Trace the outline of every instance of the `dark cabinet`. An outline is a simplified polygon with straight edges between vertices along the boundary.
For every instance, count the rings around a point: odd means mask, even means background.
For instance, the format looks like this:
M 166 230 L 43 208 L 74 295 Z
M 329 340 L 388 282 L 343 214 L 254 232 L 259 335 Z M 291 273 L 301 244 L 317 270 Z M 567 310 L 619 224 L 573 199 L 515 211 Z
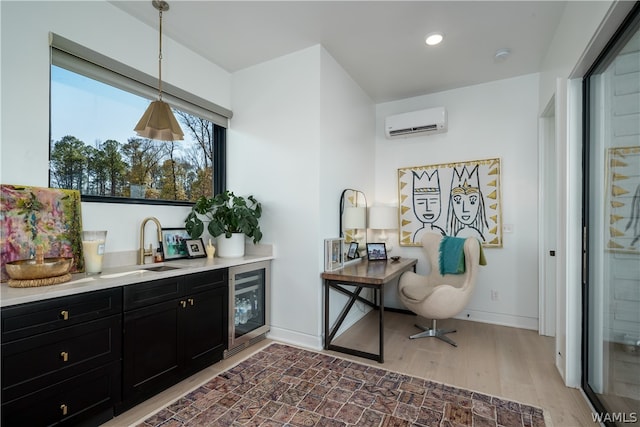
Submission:
M 222 359 L 227 346 L 228 316 L 228 269 L 219 269 L 175 277 L 5 307 L 1 311 L 1 358 L 2 362 L 1 385 L 1 426 L 98 425 L 196 372 Z
M 209 365 L 213 362 L 221 360 L 227 345 L 228 291 L 226 287 L 198 293 L 187 299 L 188 310 L 185 310 L 184 323 L 185 332 L 182 337 L 183 341 L 182 346 L 184 350 L 183 358 L 185 369 L 191 374 Z
M 67 380 L 39 390 L 20 399 L 14 400 L 2 405 L 2 426 L 8 426 L 99 425 L 114 417 L 114 397 L 120 394 L 120 364 L 114 364 L 91 370 L 81 375 L 72 377 Z
M 116 288 L 3 308 L 1 313 L 2 325 L 2 425 L 59 425 L 76 424 L 81 422 L 98 423 L 113 417 L 113 407 L 121 398 L 122 314 L 122 288 Z
M 150 397 L 201 369 L 222 359 L 226 344 L 226 337 L 228 322 L 228 296 L 227 269 L 222 269 L 131 285 L 124 287 L 123 389 L 123 403 L 115 411 L 121 412 Z

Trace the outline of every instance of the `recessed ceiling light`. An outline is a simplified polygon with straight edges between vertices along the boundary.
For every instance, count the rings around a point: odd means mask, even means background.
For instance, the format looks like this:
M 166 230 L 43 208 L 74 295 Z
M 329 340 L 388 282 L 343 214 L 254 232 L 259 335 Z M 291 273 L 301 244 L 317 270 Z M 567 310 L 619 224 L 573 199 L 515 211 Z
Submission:
M 434 32 L 436 33 L 432 33 L 428 34 L 425 41 L 427 45 L 432 46 L 437 45 L 443 41 L 443 35 L 442 33 Z

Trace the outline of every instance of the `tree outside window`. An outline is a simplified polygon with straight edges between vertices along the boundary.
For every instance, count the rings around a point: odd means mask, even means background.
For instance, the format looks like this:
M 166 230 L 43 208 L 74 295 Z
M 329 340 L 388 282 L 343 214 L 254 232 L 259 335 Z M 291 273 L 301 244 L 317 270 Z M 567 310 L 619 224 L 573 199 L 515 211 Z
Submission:
M 55 188 L 78 189 L 83 196 L 97 196 L 107 198 L 134 199 L 191 202 L 203 195 L 208 196 L 213 195 L 215 173 L 213 169 L 216 146 L 217 125 L 210 121 L 186 112 L 173 109 L 185 135 L 185 140 L 169 142 L 152 140 L 136 136 L 132 129 L 136 121 L 148 105 L 148 100 L 57 66 L 51 65 L 51 129 L 50 162 L 50 186 Z

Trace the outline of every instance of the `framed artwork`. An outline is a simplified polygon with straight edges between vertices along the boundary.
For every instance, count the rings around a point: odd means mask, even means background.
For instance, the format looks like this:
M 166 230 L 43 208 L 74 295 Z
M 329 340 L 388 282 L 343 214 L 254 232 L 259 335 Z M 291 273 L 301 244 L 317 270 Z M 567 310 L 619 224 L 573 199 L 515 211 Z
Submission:
M 349 259 L 353 259 L 358 258 L 358 249 L 359 243 L 357 242 L 350 242 L 349 247 L 347 253 L 347 258 Z
M 448 236 L 467 237 L 476 237 L 487 247 L 502 247 L 501 170 L 501 162 L 499 158 L 404 168 L 398 169 L 398 192 L 400 204 L 400 234 L 399 238 L 401 246 L 421 246 L 422 233 L 433 232 Z
M 56 257 L 74 258 L 69 272 L 76 273 L 84 271 L 84 262 L 82 248 L 82 229 L 80 192 L 76 190 L 59 189 L 1 184 L 0 189 L 0 203 L 2 207 L 0 218 L 0 233 L 2 237 L 1 252 L 1 272 L 0 281 L 6 282 L 9 278 L 4 265 L 9 262 L 35 257 L 36 246 L 42 246 L 45 258 Z
M 626 253 L 640 253 L 640 176 L 638 172 L 640 168 L 640 146 L 610 148 L 607 150 L 606 169 L 607 175 L 605 213 L 605 220 L 609 225 L 608 233 L 604 236 L 608 251 Z
M 343 250 L 344 238 L 332 238 L 328 239 L 325 239 L 324 243 L 325 247 L 325 271 L 332 271 L 337 270 L 343 267 L 344 263 L 343 256 Z
M 162 228 L 162 246 L 164 258 L 165 261 L 183 258 L 188 258 L 189 254 L 186 242 L 191 239 L 185 228 Z
M 206 257 L 206 253 L 202 239 L 198 238 L 199 239 L 192 239 L 185 242 L 189 258 L 195 258 Z

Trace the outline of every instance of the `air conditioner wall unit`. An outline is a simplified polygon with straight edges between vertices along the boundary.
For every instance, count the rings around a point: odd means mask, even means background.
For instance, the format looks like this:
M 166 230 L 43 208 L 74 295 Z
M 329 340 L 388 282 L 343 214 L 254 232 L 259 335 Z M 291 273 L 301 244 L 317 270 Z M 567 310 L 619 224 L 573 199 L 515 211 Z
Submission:
M 447 113 L 445 107 L 437 107 L 428 109 L 404 113 L 387 117 L 385 120 L 385 133 L 387 138 L 391 139 L 422 135 L 442 133 L 447 131 Z

